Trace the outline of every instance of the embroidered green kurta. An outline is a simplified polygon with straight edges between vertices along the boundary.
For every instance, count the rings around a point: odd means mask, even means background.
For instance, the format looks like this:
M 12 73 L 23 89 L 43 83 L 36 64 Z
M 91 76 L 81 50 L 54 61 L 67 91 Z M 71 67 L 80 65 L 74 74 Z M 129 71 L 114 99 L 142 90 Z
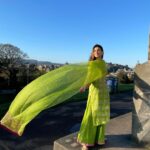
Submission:
M 105 77 L 102 78 L 97 80 L 93 82 L 92 83 L 89 88 L 89 92 L 88 97 L 86 108 L 84 115 L 78 135 L 77 141 L 81 143 L 83 143 L 87 145 L 93 145 L 96 143 L 103 143 L 105 139 L 105 128 L 106 124 L 110 119 L 110 99 L 108 90 L 106 82 Z
M 90 85 L 89 90 L 88 100 L 90 101 L 91 109 L 92 110 L 93 122 L 94 125 L 97 126 L 101 124 L 106 124 L 110 119 L 110 101 L 108 89 L 107 87 L 105 78 L 103 77 L 104 78 L 95 81 Z

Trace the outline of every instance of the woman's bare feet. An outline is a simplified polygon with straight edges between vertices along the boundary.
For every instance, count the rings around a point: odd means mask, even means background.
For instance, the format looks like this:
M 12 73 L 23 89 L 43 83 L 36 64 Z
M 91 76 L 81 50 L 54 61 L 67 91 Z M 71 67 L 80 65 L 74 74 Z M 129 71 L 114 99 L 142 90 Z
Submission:
M 88 150 L 88 147 L 86 145 L 82 145 L 82 150 Z

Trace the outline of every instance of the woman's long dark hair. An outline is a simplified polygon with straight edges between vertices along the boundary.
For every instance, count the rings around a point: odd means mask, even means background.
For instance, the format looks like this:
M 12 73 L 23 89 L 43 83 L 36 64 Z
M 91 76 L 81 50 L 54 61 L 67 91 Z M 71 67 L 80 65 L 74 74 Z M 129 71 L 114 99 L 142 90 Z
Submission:
M 101 48 L 100 49 L 104 54 L 104 51 L 102 46 L 98 44 L 95 44 L 92 49 L 92 50 L 89 60 L 90 61 L 96 60 L 96 59 L 93 54 L 95 47 Z M 103 60 L 103 55 L 104 55 L 103 53 L 102 58 Z

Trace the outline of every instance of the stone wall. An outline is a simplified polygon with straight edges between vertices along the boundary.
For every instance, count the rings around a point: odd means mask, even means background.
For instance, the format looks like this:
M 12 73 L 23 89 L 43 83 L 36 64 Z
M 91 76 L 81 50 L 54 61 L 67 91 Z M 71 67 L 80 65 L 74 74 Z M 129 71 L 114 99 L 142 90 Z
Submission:
M 133 97 L 133 105 L 132 122 L 132 134 L 133 136 L 138 142 L 143 143 L 150 143 L 150 63 L 146 63 L 144 64 L 138 64 L 135 68 L 135 85 Z

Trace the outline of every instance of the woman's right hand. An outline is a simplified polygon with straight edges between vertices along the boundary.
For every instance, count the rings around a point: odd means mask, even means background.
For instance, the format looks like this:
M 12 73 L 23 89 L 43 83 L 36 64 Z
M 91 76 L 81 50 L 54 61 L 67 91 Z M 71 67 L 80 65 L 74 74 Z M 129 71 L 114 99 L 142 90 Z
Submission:
M 81 87 L 80 89 L 80 93 L 81 93 L 85 92 L 86 88 L 85 87 Z
M 91 83 L 88 84 L 80 88 L 80 93 L 85 92 L 86 88 L 87 90 L 91 84 Z

